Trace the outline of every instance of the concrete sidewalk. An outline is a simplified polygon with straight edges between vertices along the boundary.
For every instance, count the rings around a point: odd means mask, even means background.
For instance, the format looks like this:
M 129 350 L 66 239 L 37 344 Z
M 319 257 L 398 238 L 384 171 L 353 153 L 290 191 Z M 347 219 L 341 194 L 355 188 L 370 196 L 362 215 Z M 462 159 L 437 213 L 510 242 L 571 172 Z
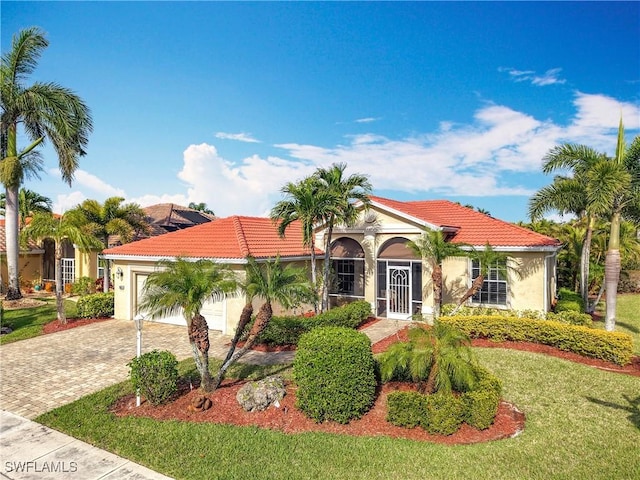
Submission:
M 42 480 L 70 478 L 80 480 L 116 479 L 159 480 L 170 478 L 69 436 L 9 412 L 2 410 L 0 414 L 0 478 L 21 480 L 32 479 Z
M 136 355 L 136 334 L 133 322 L 121 320 L 108 320 L 93 324 L 0 346 L 0 360 L 2 379 L 0 390 L 0 479 L 56 479 L 65 478 L 97 480 L 102 479 L 165 479 L 169 478 L 127 460 L 29 420 L 41 414 L 129 378 L 127 363 Z M 156 349 L 171 351 L 179 359 L 191 357 L 191 351 L 185 327 L 148 322 L 144 323 L 142 339 L 143 353 Z M 267 365 L 293 362 L 295 353 L 291 351 L 269 353 L 250 351 L 241 359 L 243 363 Z M 363 330 L 374 343 L 394 333 L 409 323 L 381 320 Z M 210 330 L 210 358 L 224 358 L 230 338 Z

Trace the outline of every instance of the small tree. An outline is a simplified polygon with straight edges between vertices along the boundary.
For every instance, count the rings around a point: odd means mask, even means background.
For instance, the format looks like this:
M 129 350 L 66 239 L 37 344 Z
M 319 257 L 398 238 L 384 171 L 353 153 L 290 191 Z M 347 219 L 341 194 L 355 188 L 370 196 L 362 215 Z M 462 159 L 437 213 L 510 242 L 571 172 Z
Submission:
M 272 318 L 272 303 L 276 302 L 285 308 L 291 308 L 303 302 L 314 301 L 316 297 L 315 289 L 308 279 L 306 270 L 289 264 L 283 265 L 279 256 L 259 264 L 253 257 L 247 257 L 248 262 L 246 268 L 246 280 L 241 287 L 247 297 L 247 302 L 244 308 L 233 340 L 227 355 L 216 376 L 213 389 L 217 388 L 221 383 L 228 368 L 246 353 L 253 346 Z M 237 343 L 250 319 L 253 310 L 252 303 L 255 298 L 262 298 L 264 302 L 257 315 L 243 347 L 239 350 L 235 351 Z
M 465 302 L 480 290 L 491 269 L 494 268 L 498 270 L 498 275 L 503 278 L 508 280 L 510 273 L 520 276 L 520 271 L 516 268 L 509 264 L 510 257 L 505 253 L 495 251 L 487 241 L 483 250 L 473 248 L 468 254 L 471 259 L 478 262 L 480 268 L 479 275 L 473 281 L 470 288 L 462 297 L 450 315 L 455 315 Z
M 233 272 L 223 265 L 207 260 L 190 261 L 184 258 L 178 258 L 174 261 L 164 260 L 157 263 L 157 270 L 149 275 L 142 292 L 142 299 L 138 308 L 139 312 L 144 312 L 155 318 L 181 312 L 188 326 L 188 334 L 196 367 L 201 377 L 201 389 L 206 392 L 214 390 L 209 368 L 208 352 L 209 348 L 208 327 L 205 317 L 200 312 L 205 301 L 212 298 L 221 298 L 237 290 L 237 284 Z
M 434 326 L 425 328 L 421 326 L 414 326 L 409 329 L 408 336 L 408 342 L 399 342 L 392 345 L 379 358 L 382 381 L 388 381 L 395 378 L 408 379 L 418 384 L 418 390 L 423 393 L 430 394 L 441 391 L 449 394 L 452 390 L 461 391 L 466 391 L 471 388 L 476 380 L 476 362 L 470 347 L 470 338 L 459 330 L 447 324 L 436 321 Z
M 89 250 L 93 248 L 97 248 L 101 245 L 99 239 L 82 229 L 74 220 L 73 215 L 68 214 L 60 216 L 55 216 L 50 213 L 36 213 L 30 223 L 21 231 L 21 238 L 25 241 L 29 239 L 37 241 L 41 241 L 47 238 L 54 240 L 55 244 L 55 273 L 56 295 L 57 317 L 60 322 L 66 324 L 66 318 L 62 298 L 64 289 L 61 264 L 62 260 L 62 241 L 68 240 L 77 245 L 83 250 Z

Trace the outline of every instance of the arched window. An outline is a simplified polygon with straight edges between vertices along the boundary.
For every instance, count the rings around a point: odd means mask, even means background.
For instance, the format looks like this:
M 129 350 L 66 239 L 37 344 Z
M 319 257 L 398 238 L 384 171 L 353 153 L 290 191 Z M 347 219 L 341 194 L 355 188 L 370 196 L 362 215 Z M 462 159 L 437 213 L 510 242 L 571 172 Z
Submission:
M 364 298 L 364 265 L 364 250 L 358 242 L 352 239 L 344 237 L 338 239 L 332 243 L 330 252 L 332 265 L 332 274 L 331 283 L 329 289 L 331 300 L 331 306 L 337 305 L 346 301 Z

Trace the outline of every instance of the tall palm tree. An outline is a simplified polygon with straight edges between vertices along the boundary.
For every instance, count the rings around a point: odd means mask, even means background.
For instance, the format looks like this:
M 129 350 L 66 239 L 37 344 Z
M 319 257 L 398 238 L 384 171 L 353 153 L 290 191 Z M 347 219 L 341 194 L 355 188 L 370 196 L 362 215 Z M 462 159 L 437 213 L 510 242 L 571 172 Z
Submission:
M 213 385 L 209 369 L 208 352 L 209 348 L 208 327 L 206 320 L 200 313 L 204 303 L 209 299 L 221 298 L 236 291 L 237 285 L 233 272 L 225 266 L 208 260 L 191 261 L 184 258 L 174 260 L 162 260 L 157 263 L 157 270 L 149 275 L 144 286 L 138 310 L 156 318 L 181 312 L 187 324 L 189 339 L 195 363 L 201 378 L 201 389 L 206 392 L 212 391 Z
M 313 284 L 317 286 L 316 246 L 314 229 L 317 223 L 328 214 L 328 210 L 333 207 L 331 192 L 322 188 L 317 180 L 312 177 L 308 177 L 297 183 L 288 182 L 281 190 L 286 197 L 274 206 L 270 213 L 271 219 L 276 222 L 279 235 L 284 237 L 289 226 L 296 221 L 301 223 L 303 234 L 303 245 L 309 248 L 311 257 L 311 279 Z
M 620 249 L 620 222 L 625 211 L 635 212 L 640 201 L 640 135 L 635 138 L 628 150 L 625 145 L 624 134 L 624 127 L 621 118 L 619 126 L 616 152 L 614 158 L 608 158 L 600 162 L 589 171 L 587 194 L 590 202 L 598 206 L 603 213 L 611 213 L 609 242 L 605 260 L 605 289 L 606 307 L 605 330 L 613 331 L 615 327 L 617 292 L 621 268 Z
M 145 220 L 145 214 L 141 207 L 135 203 L 122 204 L 125 198 L 117 197 L 110 197 L 102 204 L 95 200 L 86 200 L 72 210 L 73 215 L 77 215 L 80 220 L 93 235 L 101 239 L 103 248 L 109 248 L 109 235 L 117 235 L 122 243 L 127 243 L 134 239 L 137 234 L 148 233 L 149 227 Z M 110 286 L 110 264 L 106 261 L 104 277 L 104 291 L 108 293 Z
M 565 144 L 553 148 L 544 156 L 543 173 L 550 173 L 556 170 L 569 168 L 572 172 L 573 176 L 556 176 L 551 184 L 541 189 L 530 199 L 529 208 L 529 214 L 532 220 L 537 220 L 545 213 L 551 210 L 555 210 L 561 214 L 573 214 L 579 219 L 583 219 L 586 226 L 582 243 L 580 262 L 580 292 L 585 305 L 588 305 L 588 285 L 590 252 L 595 222 L 599 213 L 596 206 L 589 203 L 585 186 L 587 173 L 591 168 L 605 157 L 588 146 Z
M 57 318 L 61 323 L 66 324 L 62 295 L 64 288 L 62 277 L 62 245 L 64 240 L 68 240 L 77 245 L 80 249 L 85 250 L 99 247 L 101 244 L 99 240 L 81 228 L 74 220 L 72 216 L 67 215 L 55 216 L 49 212 L 38 212 L 33 217 L 30 223 L 21 231 L 21 239 L 26 240 L 30 239 L 39 242 L 45 239 L 52 239 L 55 243 L 55 274 Z
M 52 213 L 52 200 L 29 189 L 21 188 L 19 191 L 19 229 L 22 230 L 26 224 L 26 219 L 32 216 L 36 213 Z M 5 215 L 6 194 L 2 193 L 0 196 L 0 214 Z
M 323 274 L 321 311 L 328 309 L 330 268 L 330 249 L 334 227 L 340 224 L 351 226 L 357 221 L 360 211 L 356 208 L 355 201 L 366 209 L 370 206 L 369 195 L 373 188 L 366 175 L 356 174 L 345 177 L 346 163 L 333 164 L 330 168 L 319 168 L 314 175 L 320 183 L 322 191 L 327 191 L 331 198 L 332 206 L 327 209 L 323 219 L 327 232 L 325 236 Z
M 500 278 L 508 279 L 510 273 L 520 276 L 520 272 L 517 268 L 510 264 L 511 258 L 506 253 L 495 251 L 487 241 L 483 249 L 472 248 L 468 255 L 472 260 L 479 262 L 479 274 L 473 281 L 469 289 L 462 297 L 450 315 L 455 315 L 465 302 L 479 291 L 492 269 L 497 269 L 497 273 Z
M 309 281 L 305 269 L 296 267 L 290 263 L 283 265 L 279 257 L 259 263 L 252 257 L 247 257 L 246 278 L 241 288 L 246 296 L 247 302 L 242 314 L 245 319 L 241 321 L 236 331 L 236 341 L 232 343 L 230 349 L 213 382 L 214 389 L 220 385 L 228 368 L 246 353 L 253 346 L 272 318 L 273 310 L 273 303 L 277 303 L 286 309 L 291 308 L 304 302 L 314 301 L 316 294 L 314 286 Z M 254 299 L 260 299 L 264 301 L 257 314 L 254 322 L 248 334 L 246 342 L 241 349 L 234 352 L 237 340 L 247 325 L 246 316 Z
M 459 330 L 445 323 L 436 322 L 434 326 L 425 328 L 418 326 L 411 327 L 408 332 L 408 342 L 398 342 L 390 346 L 388 350 L 380 356 L 380 369 L 383 382 L 397 377 L 408 377 L 418 384 L 418 389 L 423 393 L 430 394 L 440 391 L 450 393 L 453 389 L 460 392 L 467 391 L 476 382 L 477 363 L 471 350 L 469 337 Z
M 18 268 L 19 245 L 18 237 L 19 189 L 25 179 L 37 175 L 42 169 L 42 158 L 35 149 L 47 140 L 51 142 L 58 156 L 60 172 L 64 181 L 70 185 L 80 157 L 84 155 L 92 125 L 90 111 L 81 98 L 70 90 L 55 83 L 37 82 L 28 87 L 23 84 L 35 69 L 39 59 L 48 43 L 42 30 L 35 26 L 21 31 L 12 38 L 11 50 L 3 54 L 0 66 L 0 101 L 2 109 L 0 125 L 0 178 L 6 190 L 6 202 L 5 221 L 8 274 L 9 272 L 7 299 L 21 299 Z M 30 144 L 22 149 L 18 148 L 19 126 Z
M 458 244 L 454 244 L 445 240 L 445 236 L 441 230 L 426 230 L 417 240 L 408 242 L 408 246 L 430 266 L 434 298 L 434 318 L 437 319 L 440 315 L 440 311 L 442 303 L 442 264 L 445 259 L 451 256 L 466 256 L 468 253 Z

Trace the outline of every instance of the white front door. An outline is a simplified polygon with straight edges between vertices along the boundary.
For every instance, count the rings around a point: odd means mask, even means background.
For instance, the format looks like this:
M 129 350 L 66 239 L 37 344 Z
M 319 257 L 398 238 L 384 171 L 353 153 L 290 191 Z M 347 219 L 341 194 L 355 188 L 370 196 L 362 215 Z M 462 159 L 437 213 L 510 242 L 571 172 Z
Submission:
M 399 319 L 411 319 L 411 270 L 410 266 L 388 266 L 387 273 L 387 283 L 388 287 L 387 306 L 388 318 Z

